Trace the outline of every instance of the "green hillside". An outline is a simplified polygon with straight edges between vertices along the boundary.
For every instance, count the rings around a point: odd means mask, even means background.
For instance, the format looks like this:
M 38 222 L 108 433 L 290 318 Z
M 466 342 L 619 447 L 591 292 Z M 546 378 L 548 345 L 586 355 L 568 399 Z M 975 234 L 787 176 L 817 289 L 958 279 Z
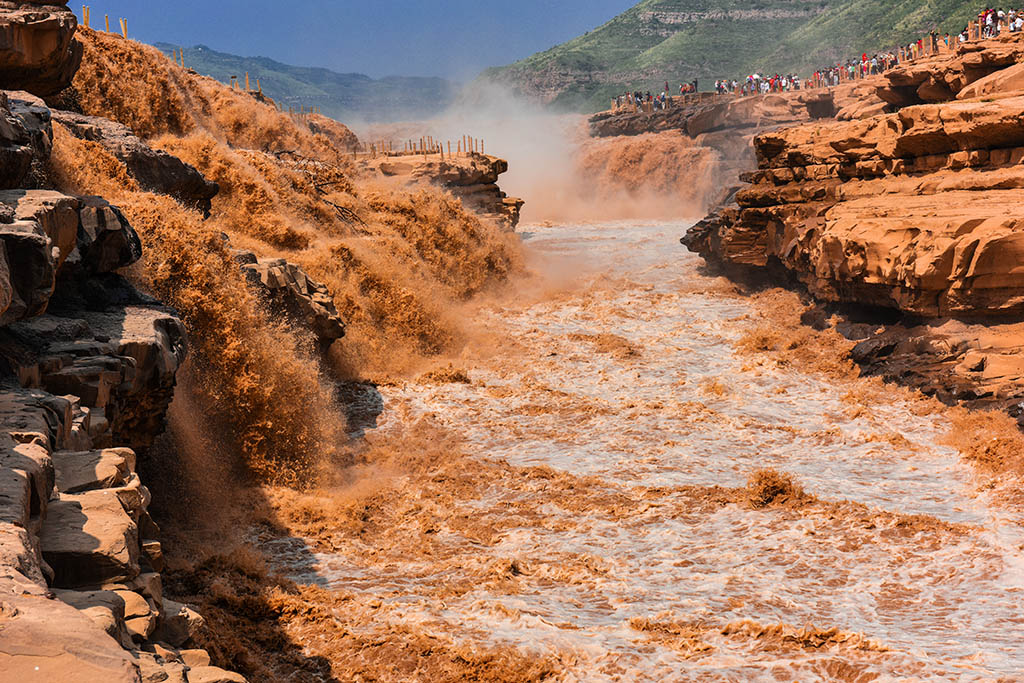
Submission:
M 487 70 L 481 77 L 511 86 L 514 90 L 559 108 L 580 111 L 604 109 L 611 97 L 627 89 L 661 90 L 666 79 L 674 89 L 682 82 L 700 79 L 702 89 L 708 89 L 717 78 L 731 78 L 758 71 L 805 73 L 822 64 L 857 54 L 890 48 L 903 41 L 915 39 L 927 30 L 958 31 L 980 6 L 960 0 L 722 0 L 645 0 L 589 33 L 511 65 Z
M 253 89 L 258 79 L 265 94 L 282 105 L 296 108 L 318 106 L 325 115 L 343 121 L 363 120 L 373 122 L 388 122 L 424 118 L 441 112 L 453 101 L 458 89 L 455 84 L 440 78 L 396 77 L 373 79 L 365 75 L 353 73 L 342 74 L 327 69 L 291 66 L 263 57 L 249 58 L 216 51 L 204 46 L 184 48 L 185 66 L 229 84 L 231 76 L 237 76 L 243 84 L 248 71 Z M 180 47 L 158 42 L 157 47 L 169 55 Z

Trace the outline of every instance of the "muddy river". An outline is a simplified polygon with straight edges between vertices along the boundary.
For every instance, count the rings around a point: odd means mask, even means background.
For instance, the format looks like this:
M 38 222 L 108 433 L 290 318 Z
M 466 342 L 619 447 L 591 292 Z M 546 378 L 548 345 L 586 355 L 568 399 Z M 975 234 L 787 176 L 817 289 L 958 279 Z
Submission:
M 459 381 L 422 381 L 379 387 L 384 409 L 366 438 L 387 439 L 426 419 L 462 453 L 457 472 L 409 477 L 401 502 L 417 529 L 381 542 L 340 534 L 330 552 L 317 552 L 311 565 L 291 570 L 296 579 L 378 599 L 379 622 L 480 648 L 500 647 L 558 662 L 562 680 L 778 680 L 1015 679 L 1024 668 L 1024 536 L 1015 514 L 979 495 L 971 467 L 942 441 L 947 428 L 941 415 L 914 410 L 899 391 L 882 400 L 859 397 L 848 383 L 759 357 L 739 343 L 763 318 L 723 280 L 700 273 L 701 261 L 678 244 L 685 223 L 620 223 L 520 228 L 527 246 L 548 284 L 467 313 L 488 341 L 454 362 L 468 375 Z M 748 480 L 764 468 L 789 476 L 807 495 L 754 504 Z

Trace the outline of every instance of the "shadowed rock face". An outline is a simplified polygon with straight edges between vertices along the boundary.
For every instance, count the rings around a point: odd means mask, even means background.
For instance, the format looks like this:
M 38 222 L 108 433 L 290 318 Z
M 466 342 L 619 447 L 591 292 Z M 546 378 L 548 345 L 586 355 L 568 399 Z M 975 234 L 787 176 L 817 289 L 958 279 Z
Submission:
M 0 83 L 4 88 L 27 91 L 39 96 L 53 95 L 68 87 L 81 62 L 83 52 L 81 45 L 72 39 L 78 24 L 74 14 L 66 7 L 66 0 L 54 0 L 50 2 L 0 2 Z
M 99 143 L 125 164 L 129 172 L 144 189 L 172 196 L 185 205 L 200 210 L 208 217 L 211 209 L 211 200 L 219 191 L 218 185 L 208 180 L 194 167 L 161 150 L 154 150 L 137 137 L 124 125 L 99 117 L 89 116 L 63 111 L 53 111 L 53 119 L 68 129 L 71 134 L 79 138 Z

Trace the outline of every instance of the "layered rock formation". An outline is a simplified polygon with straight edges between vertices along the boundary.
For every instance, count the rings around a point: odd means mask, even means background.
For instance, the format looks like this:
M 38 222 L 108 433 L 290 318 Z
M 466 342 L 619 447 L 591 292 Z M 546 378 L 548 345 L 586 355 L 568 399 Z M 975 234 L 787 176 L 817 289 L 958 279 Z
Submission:
M 218 185 L 208 180 L 192 166 L 161 150 L 154 150 L 137 137 L 126 126 L 106 119 L 63 111 L 53 111 L 53 119 L 65 127 L 75 137 L 99 143 L 121 161 L 143 189 L 172 196 L 185 205 L 201 211 L 209 217 L 212 199 L 219 191 Z
M 125 682 L 154 681 L 243 681 L 241 677 L 211 666 L 207 653 L 189 648 L 204 622 L 192 609 L 163 597 L 160 572 L 164 563 L 158 528 L 148 512 L 151 495 L 135 471 L 137 458 L 162 430 L 178 372 L 186 353 L 186 332 L 176 313 L 137 291 L 115 272 L 137 261 L 143 253 L 139 237 L 120 211 L 99 197 L 79 197 L 39 188 L 52 144 L 51 111 L 31 94 L 0 92 L 0 383 L 0 670 L 5 680 Z M 70 12 L 59 6 L 0 3 L 0 85 L 14 84 L 45 95 L 65 87 L 76 65 L 76 53 L 70 43 L 75 24 Z M 126 151 L 126 162 L 146 155 L 117 125 L 93 120 L 89 125 L 116 136 Z M 157 156 L 145 161 L 180 173 L 184 164 Z M 160 189 L 170 193 L 173 182 Z
M 716 211 L 689 231 L 682 243 L 733 274 L 770 276 L 801 282 L 819 301 L 887 308 L 903 315 L 905 319 L 888 327 L 847 325 L 845 331 L 860 342 L 853 356 L 872 370 L 909 383 L 949 400 L 986 401 L 1012 408 L 1024 394 L 1022 352 L 1015 338 L 1024 309 L 1024 246 L 1022 190 L 1024 182 L 1024 93 L 1004 90 L 1018 83 L 1022 43 L 1016 37 L 968 45 L 951 56 L 897 69 L 877 89 L 898 111 L 861 120 L 804 125 L 760 135 L 755 141 L 759 168 L 742 176 L 746 184 L 735 196 L 735 202 Z M 897 91 L 910 98 L 945 100 L 940 102 L 902 106 L 895 101 Z
M 907 63 L 885 73 L 886 83 L 875 91 L 880 98 L 895 107 L 901 107 L 927 103 L 945 102 L 957 97 L 965 99 L 1001 92 L 1020 90 L 1024 85 L 1020 78 L 1020 67 L 1014 68 L 1024 57 L 1024 36 L 1018 33 L 1006 33 L 994 39 L 963 44 L 953 53 L 943 53 L 931 59 Z
M 509 169 L 506 160 L 476 152 L 464 156 L 436 155 L 387 155 L 363 162 L 366 169 L 383 177 L 396 178 L 409 184 L 424 182 L 440 185 L 462 200 L 467 208 L 499 222 L 511 230 L 518 225 L 521 209 L 525 202 L 521 199 L 508 197 L 497 184 L 498 177 Z
M 39 96 L 53 95 L 69 86 L 82 58 L 82 47 L 73 40 L 77 24 L 76 16 L 66 7 L 67 0 L 47 0 L 28 2 L 0 1 L 0 83 L 7 89 L 28 91 Z
M 280 258 L 259 259 L 254 253 L 246 251 L 236 251 L 235 256 L 247 278 L 249 284 L 269 307 L 277 318 L 285 320 L 295 329 L 306 333 L 320 352 L 326 352 L 333 342 L 345 336 L 345 325 L 334 304 L 332 296 L 327 287 L 311 279 L 301 267 Z

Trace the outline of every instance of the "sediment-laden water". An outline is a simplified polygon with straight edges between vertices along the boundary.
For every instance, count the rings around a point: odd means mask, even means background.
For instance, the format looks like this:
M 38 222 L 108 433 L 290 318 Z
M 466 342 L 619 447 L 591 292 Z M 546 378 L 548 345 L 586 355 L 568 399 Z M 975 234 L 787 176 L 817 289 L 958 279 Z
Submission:
M 920 415 L 895 391 L 891 400 L 864 399 L 843 382 L 771 362 L 737 346 L 759 315 L 723 281 L 699 273 L 700 261 L 677 244 L 686 224 L 623 224 L 526 227 L 526 243 L 553 280 L 572 284 L 540 289 L 474 311 L 475 323 L 490 341 L 461 359 L 470 383 L 413 382 L 380 388 L 384 407 L 371 438 L 389 439 L 426 420 L 454 437 L 461 454 L 457 470 L 408 478 L 395 505 L 408 527 L 382 540 L 339 531 L 311 568 L 293 570 L 297 578 L 349 594 L 375 597 L 376 622 L 479 648 L 509 648 L 556 661 L 562 680 L 773 680 L 1015 677 L 1024 667 L 1024 538 L 1016 517 L 978 495 L 972 469 L 942 442 L 946 427 L 941 413 Z M 747 483 L 752 473 L 766 467 L 791 476 L 809 496 L 766 507 L 751 505 Z

